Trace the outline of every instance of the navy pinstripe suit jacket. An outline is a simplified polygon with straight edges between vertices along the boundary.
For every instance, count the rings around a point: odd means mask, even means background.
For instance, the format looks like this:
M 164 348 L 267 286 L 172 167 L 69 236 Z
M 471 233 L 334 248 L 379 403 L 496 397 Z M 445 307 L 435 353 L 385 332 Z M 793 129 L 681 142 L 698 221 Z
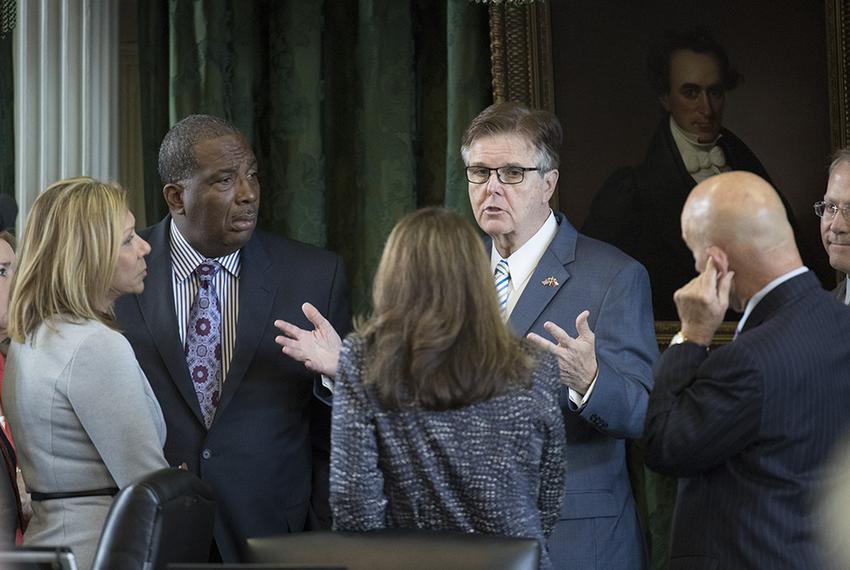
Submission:
M 821 568 L 816 545 L 815 521 L 810 512 L 828 454 L 850 424 L 850 310 L 821 287 L 813 273 L 808 272 L 788 280 L 765 296 L 756 306 L 737 340 L 711 353 L 691 342 L 673 346 L 664 352 L 654 368 L 655 382 L 647 413 L 647 465 L 660 472 L 680 477 L 671 541 L 671 568 L 705 569 L 724 568 Z

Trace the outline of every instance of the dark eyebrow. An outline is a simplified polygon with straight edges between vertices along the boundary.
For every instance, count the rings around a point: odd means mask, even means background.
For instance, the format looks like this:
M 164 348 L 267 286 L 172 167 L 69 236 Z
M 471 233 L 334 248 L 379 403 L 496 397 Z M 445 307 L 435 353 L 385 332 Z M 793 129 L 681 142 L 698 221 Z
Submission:
M 714 89 L 718 89 L 723 90 L 722 83 L 718 82 L 704 86 L 694 83 L 685 83 L 680 86 L 680 90 L 689 89 L 703 90 Z

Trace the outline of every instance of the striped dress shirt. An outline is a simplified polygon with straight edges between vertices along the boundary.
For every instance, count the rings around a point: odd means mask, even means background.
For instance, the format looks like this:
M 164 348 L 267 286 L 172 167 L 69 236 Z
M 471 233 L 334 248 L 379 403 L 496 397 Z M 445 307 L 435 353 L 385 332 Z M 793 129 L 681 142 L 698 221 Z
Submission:
M 174 303 L 181 343 L 185 346 L 186 333 L 192 305 L 201 283 L 194 271 L 199 264 L 208 259 L 194 249 L 184 238 L 172 219 L 170 230 L 170 240 L 172 263 L 172 278 Z M 241 266 L 240 249 L 226 256 L 214 258 L 223 268 L 214 276 L 213 283 L 218 296 L 222 314 L 221 327 L 222 358 L 221 363 L 222 382 L 226 380 L 232 358 L 236 335 L 236 327 L 239 309 L 239 277 Z

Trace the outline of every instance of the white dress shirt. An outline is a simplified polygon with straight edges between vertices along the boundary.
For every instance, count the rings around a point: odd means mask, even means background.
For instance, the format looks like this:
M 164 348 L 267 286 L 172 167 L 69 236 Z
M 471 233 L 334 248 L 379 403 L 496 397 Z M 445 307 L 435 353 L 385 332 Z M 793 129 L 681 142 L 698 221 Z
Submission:
M 742 317 L 739 321 L 736 327 L 736 335 L 740 333 L 743 329 L 747 320 L 755 307 L 768 293 L 783 283 L 810 270 L 806 266 L 801 266 L 782 275 L 773 280 L 751 297 L 747 303 Z
M 548 248 L 558 231 L 558 225 L 553 212 L 551 212 L 540 228 L 530 239 L 506 259 L 509 266 L 511 281 L 511 287 L 505 314 L 509 317 L 516 305 L 540 260 Z M 596 379 L 595 377 L 584 396 L 569 387 L 569 396 L 571 401 L 580 408 L 586 403 L 595 385 Z M 502 258 L 494 244 L 491 250 L 491 273 L 495 273 L 496 266 Z
M 181 343 L 185 346 L 186 333 L 192 305 L 200 285 L 200 280 L 194 272 L 198 265 L 208 258 L 196 251 L 184 238 L 172 219 L 170 227 L 170 240 L 172 263 L 172 276 L 174 303 Z M 221 367 L 222 383 L 226 380 L 233 353 L 236 335 L 236 327 L 239 310 L 239 277 L 241 268 L 240 249 L 226 256 L 214 258 L 222 267 L 214 277 L 213 282 L 221 308 L 221 342 L 222 346 L 221 359 Z
M 687 170 L 694 180 L 698 183 L 717 174 L 732 170 L 727 164 L 725 154 L 722 148 L 716 144 L 722 134 L 713 141 L 706 143 L 701 143 L 696 136 L 682 129 L 671 116 L 670 121 L 671 134 Z
M 533 272 L 546 250 L 549 246 L 557 233 L 558 227 L 554 214 L 551 212 L 540 228 L 530 239 L 506 259 L 508 263 L 511 281 L 510 291 L 505 314 L 510 315 L 528 283 Z M 496 266 L 502 258 L 494 244 L 491 250 L 491 273 L 495 273 Z

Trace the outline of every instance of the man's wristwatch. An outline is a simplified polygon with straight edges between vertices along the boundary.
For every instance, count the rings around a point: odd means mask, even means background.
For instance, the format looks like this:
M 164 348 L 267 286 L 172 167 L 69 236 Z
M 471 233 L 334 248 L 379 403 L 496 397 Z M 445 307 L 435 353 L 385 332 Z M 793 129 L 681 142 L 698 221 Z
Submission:
M 669 346 L 671 346 L 688 342 L 695 344 L 699 346 L 708 350 L 709 347 L 698 343 L 690 339 L 684 334 L 682 330 L 679 330 L 671 339 Z
M 680 329 L 671 339 L 669 345 L 671 346 L 683 343 L 689 340 Z

